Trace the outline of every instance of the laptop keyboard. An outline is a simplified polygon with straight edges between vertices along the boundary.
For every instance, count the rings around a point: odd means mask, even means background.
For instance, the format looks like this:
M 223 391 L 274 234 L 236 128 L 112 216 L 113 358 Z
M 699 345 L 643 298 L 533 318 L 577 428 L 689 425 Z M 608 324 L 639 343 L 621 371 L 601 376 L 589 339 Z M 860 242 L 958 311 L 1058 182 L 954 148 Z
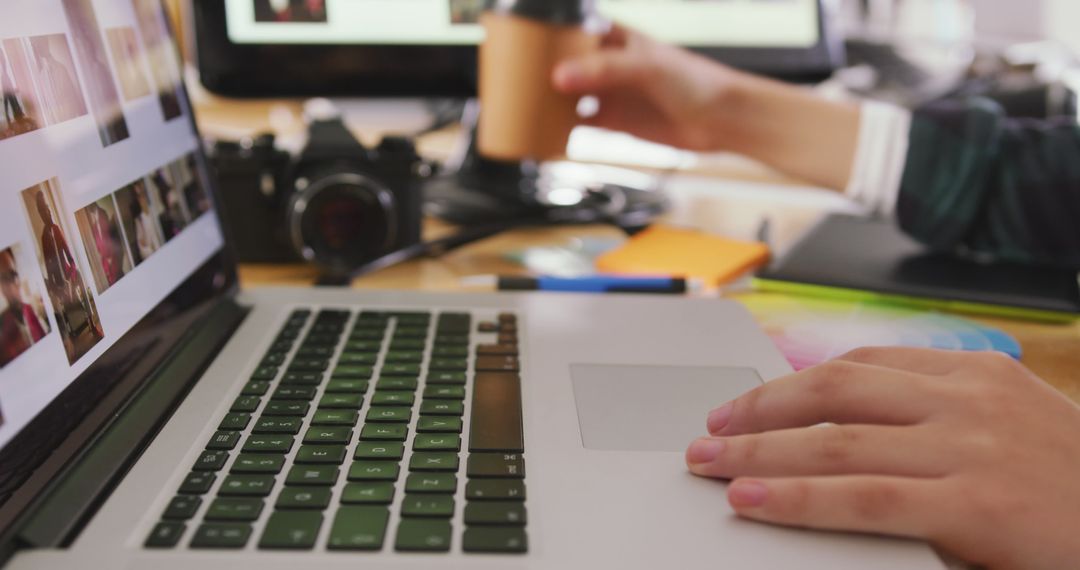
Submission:
M 294 311 L 180 487 L 145 542 L 147 548 L 306 550 L 449 552 L 459 543 L 462 551 L 480 553 L 525 553 L 527 546 L 520 372 L 516 315 L 504 314 L 490 321 L 476 323 L 469 313 L 310 311 Z M 465 403 L 471 392 L 471 411 L 465 436 Z

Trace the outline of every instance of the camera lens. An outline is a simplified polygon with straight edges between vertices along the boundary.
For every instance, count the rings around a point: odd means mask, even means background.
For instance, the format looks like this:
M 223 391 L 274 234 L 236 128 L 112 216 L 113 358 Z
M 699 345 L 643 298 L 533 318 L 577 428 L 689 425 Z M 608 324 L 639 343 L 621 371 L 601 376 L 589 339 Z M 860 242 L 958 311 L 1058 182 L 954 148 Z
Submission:
M 307 260 L 337 271 L 347 271 L 386 254 L 395 242 L 398 230 L 393 195 L 384 186 L 365 176 L 350 173 L 333 175 L 315 181 L 296 196 L 290 211 L 290 230 L 293 243 L 299 254 Z

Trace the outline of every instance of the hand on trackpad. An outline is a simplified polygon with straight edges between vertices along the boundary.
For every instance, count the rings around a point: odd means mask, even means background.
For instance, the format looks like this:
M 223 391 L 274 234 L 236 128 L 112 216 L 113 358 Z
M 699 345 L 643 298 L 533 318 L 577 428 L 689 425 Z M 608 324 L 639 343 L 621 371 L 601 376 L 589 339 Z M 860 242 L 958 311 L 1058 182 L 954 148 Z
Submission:
M 707 414 L 713 409 L 763 384 L 757 370 L 745 368 L 650 366 L 592 365 L 570 365 L 583 445 L 586 449 L 630 451 L 664 451 L 681 452 L 695 438 L 704 434 Z

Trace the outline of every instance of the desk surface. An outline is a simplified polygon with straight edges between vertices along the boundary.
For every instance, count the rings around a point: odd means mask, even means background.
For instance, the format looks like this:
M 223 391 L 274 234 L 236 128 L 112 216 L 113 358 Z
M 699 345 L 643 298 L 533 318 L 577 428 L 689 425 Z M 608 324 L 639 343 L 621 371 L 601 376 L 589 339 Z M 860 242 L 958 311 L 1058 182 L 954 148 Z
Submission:
M 671 188 L 674 207 L 670 218 L 675 223 L 695 226 L 739 238 L 751 237 L 764 217 L 769 217 L 775 242 L 782 249 L 822 215 L 824 206 L 836 206 L 834 196 L 819 196 L 819 200 L 803 200 L 801 196 L 813 194 L 804 190 L 752 189 L 746 182 L 766 183 L 776 186 L 796 186 L 800 184 L 742 160 L 725 158 L 709 161 L 694 173 L 701 177 L 695 189 Z M 437 259 L 423 259 L 396 266 L 357 280 L 353 286 L 358 289 L 406 289 L 436 291 L 462 291 L 462 277 L 485 274 L 520 274 L 523 268 L 504 259 L 505 252 L 541 245 L 557 246 L 579 237 L 620 237 L 618 230 L 606 227 L 525 229 L 509 232 L 458 250 Z M 1080 324 L 1052 325 L 979 317 L 981 322 L 998 327 L 1012 334 L 1020 341 L 1025 353 L 1024 363 L 1076 402 L 1080 402 Z M 268 114 L 269 103 L 237 104 L 210 100 L 198 105 L 200 122 L 220 131 L 258 128 Z M 244 287 L 281 286 L 304 286 L 312 283 L 316 275 L 310 267 L 300 265 L 248 266 L 241 267 L 241 280 Z M 452 132 L 436 134 L 421 142 L 421 150 L 428 156 L 445 155 L 456 136 Z M 449 228 L 433 222 L 425 230 L 430 236 L 446 232 Z M 713 180 L 716 187 L 702 189 L 701 180 Z

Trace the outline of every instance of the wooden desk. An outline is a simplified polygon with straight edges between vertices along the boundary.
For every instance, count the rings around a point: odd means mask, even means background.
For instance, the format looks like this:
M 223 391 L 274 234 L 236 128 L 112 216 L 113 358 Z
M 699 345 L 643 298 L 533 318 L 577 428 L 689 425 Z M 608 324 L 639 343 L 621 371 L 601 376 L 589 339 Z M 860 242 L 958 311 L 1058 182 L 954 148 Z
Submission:
M 520 274 L 523 268 L 503 259 L 506 252 L 539 245 L 562 245 L 574 237 L 621 237 L 616 229 L 605 227 L 529 229 L 513 231 L 458 250 L 438 259 L 416 260 L 357 280 L 353 286 L 358 289 L 407 289 L 437 291 L 462 291 L 461 278 L 481 274 Z M 780 246 L 793 240 L 822 214 L 820 208 L 773 196 L 764 198 L 756 193 L 736 189 L 728 192 L 682 194 L 673 192 L 675 206 L 672 218 L 676 223 L 704 226 L 711 231 L 746 238 L 767 211 Z M 1052 325 L 979 317 L 980 322 L 1001 328 L 1017 337 L 1025 352 L 1024 364 L 1075 401 L 1080 402 L 1080 323 L 1071 325 Z M 211 130 L 249 128 L 264 122 L 272 103 L 235 104 L 213 101 L 199 105 L 200 121 L 213 123 Z M 244 287 L 309 285 L 315 280 L 315 270 L 305 266 L 243 266 L 240 272 Z M 719 180 L 738 180 L 790 185 L 799 184 L 745 161 L 729 158 L 709 162 L 703 171 Z M 454 132 L 443 132 L 427 138 L 419 145 L 426 156 L 444 156 L 455 137 Z M 436 234 L 447 231 L 445 226 L 431 222 L 427 231 Z

